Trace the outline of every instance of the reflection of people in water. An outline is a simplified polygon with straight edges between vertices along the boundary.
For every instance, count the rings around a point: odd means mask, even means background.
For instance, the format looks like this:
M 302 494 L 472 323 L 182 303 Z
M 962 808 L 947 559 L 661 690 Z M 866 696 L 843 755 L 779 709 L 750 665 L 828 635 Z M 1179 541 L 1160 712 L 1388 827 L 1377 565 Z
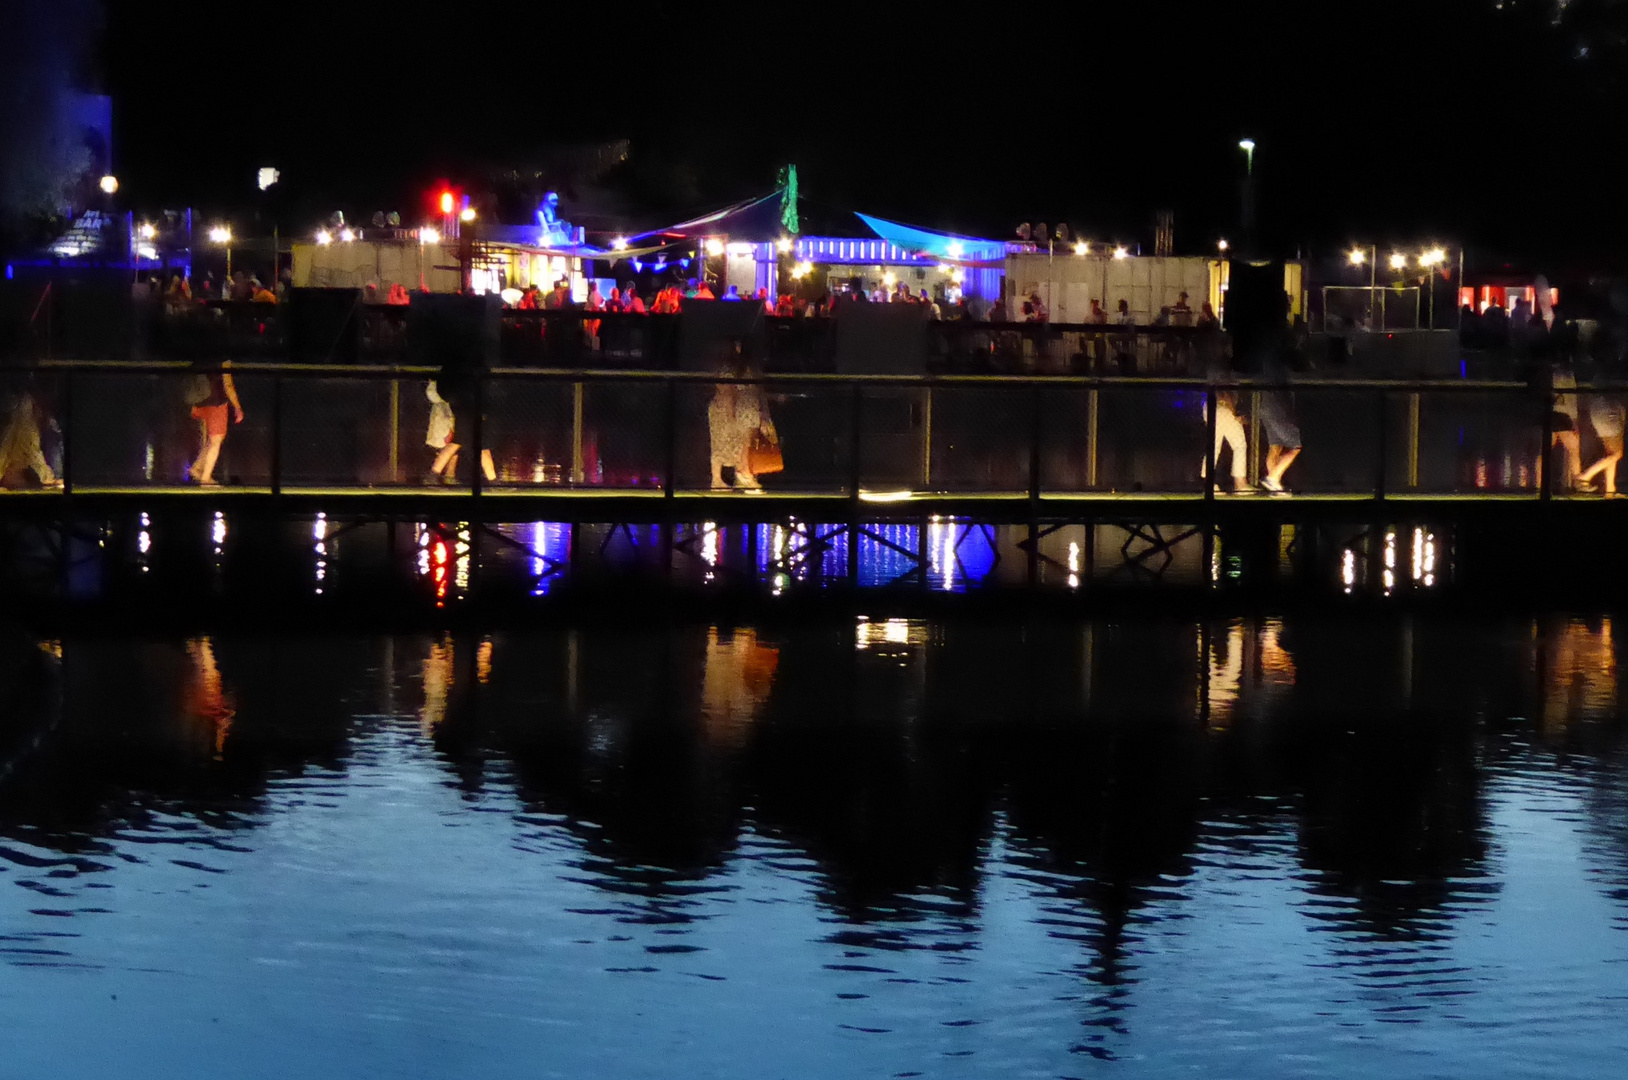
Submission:
M 760 643 L 756 631 L 744 628 L 722 631 L 715 626 L 709 627 L 701 697 L 703 729 L 710 741 L 732 747 L 740 747 L 767 699 L 779 662 L 778 648 Z
M 420 730 L 426 737 L 433 736 L 446 720 L 449 692 L 455 680 L 454 658 L 455 654 L 453 641 L 449 634 L 431 645 L 421 664 L 421 672 L 424 691 L 424 702 L 419 712 Z
M 1270 696 L 1272 687 L 1293 687 L 1296 681 L 1296 667 L 1292 655 L 1282 642 L 1283 625 L 1280 619 L 1266 619 L 1252 635 L 1242 620 L 1235 620 L 1226 625 L 1224 632 L 1210 631 L 1207 666 L 1206 699 L 1208 723 L 1213 730 L 1225 729 L 1237 714 L 1245 681 L 1246 666 L 1253 677 L 1251 697 L 1256 711 L 1261 708 L 1260 695 Z M 1252 659 L 1245 655 L 1253 647 Z
M 221 756 L 236 713 L 235 706 L 225 689 L 215 656 L 211 639 L 206 636 L 187 641 L 186 650 L 192 665 L 192 669 L 186 682 L 185 691 L 188 714 L 197 717 L 212 728 L 214 752 L 217 758 Z
M 1617 677 L 1612 619 L 1602 617 L 1597 631 L 1585 620 L 1572 619 L 1538 646 L 1544 650 L 1546 661 L 1542 687 L 1542 728 L 1546 731 L 1558 730 L 1575 718 L 1615 715 L 1617 699 Z
M 1244 627 L 1242 621 L 1234 620 L 1227 625 L 1224 635 L 1211 634 L 1205 660 L 1207 665 L 1206 700 L 1208 723 L 1211 729 L 1224 729 L 1230 722 L 1240 693 L 1244 658 Z

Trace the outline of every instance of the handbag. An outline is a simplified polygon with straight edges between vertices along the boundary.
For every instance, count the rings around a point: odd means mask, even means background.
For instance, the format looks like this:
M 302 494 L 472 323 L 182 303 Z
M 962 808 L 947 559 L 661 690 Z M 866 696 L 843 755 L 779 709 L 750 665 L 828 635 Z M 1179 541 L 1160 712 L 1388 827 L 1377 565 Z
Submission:
M 758 431 L 753 434 L 747 450 L 747 465 L 754 476 L 781 472 L 784 468 L 783 456 L 779 443 Z
M 207 375 L 199 373 L 191 375 L 183 387 L 183 399 L 186 405 L 195 407 L 200 406 L 211 397 L 213 390 L 210 379 Z

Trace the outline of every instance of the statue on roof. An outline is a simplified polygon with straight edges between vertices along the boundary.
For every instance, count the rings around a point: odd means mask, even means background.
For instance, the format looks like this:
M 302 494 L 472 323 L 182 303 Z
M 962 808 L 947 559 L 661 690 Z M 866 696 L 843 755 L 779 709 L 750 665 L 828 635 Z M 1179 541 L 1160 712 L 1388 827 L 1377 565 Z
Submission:
M 542 241 L 545 246 L 564 246 L 574 242 L 575 234 L 571 223 L 559 218 L 559 197 L 556 191 L 551 190 L 546 192 L 536 212 L 537 222 L 542 230 Z

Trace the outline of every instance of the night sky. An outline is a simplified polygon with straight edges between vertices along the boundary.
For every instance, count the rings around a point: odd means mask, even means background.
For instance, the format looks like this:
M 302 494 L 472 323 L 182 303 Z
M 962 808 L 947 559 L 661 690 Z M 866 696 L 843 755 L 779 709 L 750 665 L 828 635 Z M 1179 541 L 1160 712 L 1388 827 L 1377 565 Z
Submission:
M 1263 230 L 1280 249 L 1434 238 L 1500 254 L 1613 262 L 1628 230 L 1618 159 L 1628 93 L 1618 80 L 1623 4 L 1577 0 L 1557 25 L 1551 1 L 1415 0 L 1411 3 L 1073 4 L 986 7 L 830 4 L 795 7 L 444 5 L 445 15 L 419 16 L 413 6 L 284 3 L 214 6 L 202 18 L 163 20 L 164 9 L 117 3 L 95 47 L 106 89 L 115 96 L 117 167 L 134 206 L 252 204 L 256 166 L 279 166 L 287 189 L 279 213 L 296 218 L 330 204 L 353 215 L 397 207 L 409 218 L 436 180 L 472 177 L 480 163 L 524 164 L 550 144 L 630 138 L 651 222 L 771 188 L 778 164 L 797 162 L 805 196 L 833 207 L 863 209 L 930 226 L 1004 236 L 1020 221 L 1067 221 L 1089 236 L 1150 242 L 1155 209 L 1174 209 L 1178 250 L 1203 250 L 1236 228 L 1241 136 L 1254 136 Z

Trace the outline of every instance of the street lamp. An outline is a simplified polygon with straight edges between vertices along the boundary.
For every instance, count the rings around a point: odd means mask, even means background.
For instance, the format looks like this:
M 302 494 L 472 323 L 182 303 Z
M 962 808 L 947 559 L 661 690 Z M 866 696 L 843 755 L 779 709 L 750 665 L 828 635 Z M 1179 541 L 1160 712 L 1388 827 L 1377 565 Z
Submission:
M 1377 246 L 1363 247 L 1359 245 L 1354 247 L 1347 253 L 1348 265 L 1359 268 L 1365 265 L 1369 268 L 1369 284 L 1366 302 L 1371 325 L 1373 317 L 1376 284 L 1377 254 Z M 1393 256 L 1391 265 L 1395 266 L 1395 257 Z
M 1246 171 L 1247 175 L 1252 176 L 1252 169 L 1253 153 L 1257 143 L 1252 139 L 1247 138 L 1242 140 L 1238 143 L 1239 148 L 1245 151 L 1246 155 Z
M 1404 254 L 1398 252 L 1390 254 L 1389 263 L 1391 269 L 1399 271 L 1405 269 L 1408 260 Z
M 1419 256 L 1419 266 L 1426 271 L 1426 280 L 1429 284 L 1429 309 L 1428 324 L 1430 329 L 1434 330 L 1434 300 L 1436 288 L 1434 278 L 1435 268 L 1446 262 L 1447 256 L 1445 250 L 1439 247 L 1435 247 L 1424 252 Z
M 1217 248 L 1220 253 L 1225 254 L 1229 249 L 1229 242 L 1224 238 L 1220 238 L 1217 243 Z
M 103 175 L 99 182 L 99 188 L 105 195 L 112 196 L 119 190 L 119 181 L 114 175 Z
M 210 242 L 225 246 L 226 260 L 226 280 L 225 284 L 229 287 L 232 275 L 231 262 L 231 248 L 232 234 L 229 227 L 222 225 L 218 225 L 210 228 L 208 235 Z

